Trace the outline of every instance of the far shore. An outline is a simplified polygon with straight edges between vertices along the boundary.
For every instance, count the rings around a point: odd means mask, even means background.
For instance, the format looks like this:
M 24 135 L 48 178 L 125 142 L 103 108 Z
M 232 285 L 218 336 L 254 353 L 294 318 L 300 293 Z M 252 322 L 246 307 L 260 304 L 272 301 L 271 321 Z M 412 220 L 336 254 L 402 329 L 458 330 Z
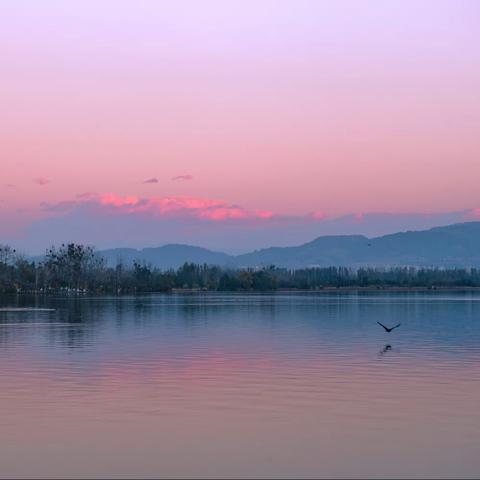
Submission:
M 446 293 L 449 292 L 480 292 L 480 287 L 466 286 L 441 286 L 435 287 L 421 286 L 413 287 L 391 286 L 341 286 L 339 287 L 326 287 L 315 289 L 280 288 L 271 290 L 209 290 L 193 288 L 176 288 L 166 291 L 125 292 L 116 294 L 111 292 L 102 292 L 84 291 L 80 292 L 56 291 L 45 292 L 39 291 L 0 292 L 0 297 L 13 296 L 63 296 L 67 297 L 98 296 L 115 296 L 119 297 L 141 295 L 164 294 L 168 295 L 177 294 L 253 294 L 271 294 L 294 293 L 313 294 L 332 293 L 355 292 L 438 292 Z
M 407 291 L 405 292 L 412 291 L 412 292 L 419 291 L 430 291 L 428 292 L 437 291 L 480 291 L 480 287 L 468 286 L 445 286 L 433 287 L 423 286 L 413 287 L 391 286 L 345 286 L 343 287 L 324 287 L 320 289 L 300 290 L 302 289 L 277 289 L 276 292 L 304 292 L 319 293 L 324 292 L 347 291 Z

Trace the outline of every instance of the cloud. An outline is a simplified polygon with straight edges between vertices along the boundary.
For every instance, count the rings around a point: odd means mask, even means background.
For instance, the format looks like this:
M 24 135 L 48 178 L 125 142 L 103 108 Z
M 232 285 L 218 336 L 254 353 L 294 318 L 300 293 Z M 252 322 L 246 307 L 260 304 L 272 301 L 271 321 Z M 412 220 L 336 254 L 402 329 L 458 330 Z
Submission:
M 365 216 L 364 213 L 359 212 L 354 214 L 354 221 L 357 223 L 361 223 L 365 220 Z
M 316 211 L 311 212 L 305 216 L 308 218 L 312 220 L 317 221 L 323 220 L 327 218 L 327 216 L 324 212 L 316 210 Z
M 86 193 L 61 202 L 49 204 L 43 203 L 40 210 L 22 212 L 5 212 L 0 208 L 0 232 L 6 241 L 29 252 L 38 253 L 49 245 L 71 241 L 93 244 L 100 248 L 157 246 L 167 243 L 185 243 L 224 251 L 243 252 L 264 247 L 296 245 L 307 242 L 321 235 L 361 234 L 371 237 L 406 230 L 420 230 L 469 220 L 480 219 L 480 210 L 476 209 L 427 215 L 423 213 L 364 213 L 361 222 L 356 214 L 333 218 L 318 210 L 307 214 L 287 215 L 266 210 L 252 209 L 222 200 L 184 196 L 152 197 L 122 196 L 114 193 L 104 194 Z
M 156 218 L 178 218 L 217 222 L 222 221 L 269 220 L 276 218 L 274 212 L 263 210 L 249 210 L 237 205 L 230 204 L 222 200 L 199 198 L 184 196 L 155 197 L 143 198 L 132 196 L 121 197 L 115 194 L 105 194 L 97 196 L 94 200 L 89 200 L 88 203 L 103 213 L 116 215 L 120 214 L 135 215 L 144 215 Z
M 159 182 L 157 178 L 155 177 L 147 179 L 142 182 L 144 184 L 155 184 Z
M 81 199 L 85 200 L 86 199 L 90 199 L 95 197 L 95 194 L 91 192 L 83 192 L 85 193 L 80 193 L 75 196 L 77 199 Z
M 223 200 L 185 196 L 148 197 L 124 196 L 113 193 L 104 193 L 53 203 L 42 203 L 40 217 L 23 228 L 22 239 L 15 240 L 15 245 L 30 251 L 38 252 L 52 244 L 72 241 L 91 244 L 104 248 L 135 246 L 139 247 L 156 246 L 167 243 L 185 243 L 223 250 L 240 252 L 275 244 L 296 244 L 316 237 L 318 226 L 324 222 L 312 215 L 281 215 L 268 210 L 249 208 Z
M 47 179 L 43 177 L 37 177 L 33 179 L 33 182 L 41 186 L 43 186 L 51 182 Z
M 306 214 L 296 215 L 279 214 L 269 210 L 259 209 L 252 209 L 220 199 L 192 197 L 191 196 L 141 197 L 135 195 L 127 196 L 122 196 L 115 193 L 100 193 L 85 192 L 76 194 L 74 198 L 53 203 L 44 202 L 40 203 L 40 217 L 56 217 L 80 212 L 92 217 L 123 217 L 130 220 L 134 218 L 152 221 L 172 220 L 182 222 L 186 225 L 214 223 L 218 224 L 223 223 L 246 225 L 274 224 L 295 225 L 310 223 L 315 224 L 328 220 L 328 216 L 321 211 L 314 211 Z
M 172 177 L 171 181 L 177 181 L 179 180 L 184 181 L 188 181 L 193 180 L 193 176 L 189 174 L 184 174 L 186 175 L 180 175 Z
M 68 201 L 62 201 L 54 204 L 50 204 L 45 202 L 40 203 L 40 206 L 43 211 L 56 214 L 68 213 L 75 209 L 79 205 L 79 201 L 70 200 Z
M 476 221 L 480 220 L 480 208 L 475 208 L 465 212 L 462 218 L 465 221 Z

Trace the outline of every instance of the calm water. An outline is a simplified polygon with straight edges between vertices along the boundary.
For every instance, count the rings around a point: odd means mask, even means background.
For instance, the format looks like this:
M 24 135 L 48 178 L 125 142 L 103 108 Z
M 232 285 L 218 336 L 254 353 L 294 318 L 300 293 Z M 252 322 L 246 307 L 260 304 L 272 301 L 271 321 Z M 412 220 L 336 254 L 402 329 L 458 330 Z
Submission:
M 306 295 L 161 295 L 115 299 L 107 297 L 73 299 L 0 297 L 0 307 L 52 308 L 56 310 L 0 311 L 0 476 L 5 477 L 150 477 L 386 477 L 478 477 L 480 473 L 480 295 L 472 293 L 410 293 L 396 294 L 353 293 Z M 388 335 L 376 324 L 377 320 L 389 325 L 401 322 L 402 326 Z

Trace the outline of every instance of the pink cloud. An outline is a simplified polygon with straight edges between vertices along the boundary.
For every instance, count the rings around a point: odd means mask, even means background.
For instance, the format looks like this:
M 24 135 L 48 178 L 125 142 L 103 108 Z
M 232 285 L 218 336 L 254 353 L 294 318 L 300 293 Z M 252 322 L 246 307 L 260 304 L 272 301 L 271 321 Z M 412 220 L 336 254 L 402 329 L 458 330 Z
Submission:
M 185 174 L 187 175 L 180 175 L 172 177 L 172 181 L 176 181 L 179 180 L 184 181 L 188 181 L 193 180 L 193 176 L 189 174 Z
M 476 220 L 480 220 L 480 208 L 475 208 L 468 211 L 463 215 L 462 219 L 468 221 Z
M 144 184 L 155 184 L 159 182 L 157 178 L 155 177 L 147 179 L 142 182 Z
M 362 213 L 358 213 L 354 214 L 354 221 L 357 223 L 362 223 L 364 220 L 364 214 Z
M 326 215 L 324 212 L 320 211 L 314 211 L 310 213 L 306 216 L 312 220 L 316 220 L 317 221 L 326 219 Z
M 75 196 L 77 199 L 81 199 L 85 200 L 86 199 L 90 199 L 95 197 L 95 194 L 94 194 L 90 192 L 83 192 L 85 193 L 80 193 Z
M 95 197 L 95 194 L 91 192 L 85 192 L 81 193 L 77 193 L 74 198 L 78 198 L 80 200 L 85 200 L 90 199 Z
M 79 202 L 72 200 L 66 200 L 68 201 L 63 201 L 53 204 L 49 204 L 45 202 L 41 202 L 40 206 L 45 210 L 52 213 L 67 213 L 71 211 L 78 206 Z
M 33 182 L 41 186 L 43 186 L 51 182 L 47 179 L 43 177 L 37 177 L 33 179 Z
M 240 206 L 229 204 L 222 200 L 189 197 L 187 196 L 172 196 L 160 198 L 153 197 L 147 198 L 140 198 L 136 196 L 130 196 L 122 197 L 115 194 L 104 194 L 97 197 L 96 202 L 102 209 L 111 213 L 128 214 L 146 214 L 152 216 L 161 218 L 168 217 L 186 217 L 214 221 L 237 220 L 260 220 L 273 219 L 275 216 L 273 212 L 262 210 L 248 210 Z
M 141 197 L 134 195 L 122 196 L 115 193 L 93 194 L 88 193 L 79 195 L 73 200 L 68 200 L 50 204 L 44 202 L 41 206 L 45 216 L 63 216 L 83 212 L 90 216 L 124 217 L 128 220 L 141 219 L 153 223 L 167 221 L 181 221 L 188 224 L 209 223 L 220 224 L 224 223 L 258 227 L 268 225 L 272 227 L 283 225 L 317 224 L 323 222 L 327 218 L 322 212 L 318 211 L 302 215 L 288 215 L 275 213 L 269 210 L 257 209 L 250 209 L 223 200 L 185 196 L 150 197 Z

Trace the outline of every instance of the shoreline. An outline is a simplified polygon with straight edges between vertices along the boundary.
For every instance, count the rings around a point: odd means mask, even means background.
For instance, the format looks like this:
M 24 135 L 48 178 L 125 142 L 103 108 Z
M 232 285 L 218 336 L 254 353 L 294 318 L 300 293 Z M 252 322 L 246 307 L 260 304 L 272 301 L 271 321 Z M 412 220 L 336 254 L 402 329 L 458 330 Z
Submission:
M 299 292 L 297 291 L 316 293 L 342 291 L 372 291 L 376 292 L 387 291 L 387 292 L 396 291 L 414 292 L 423 291 L 433 292 L 438 291 L 480 291 L 480 286 L 476 287 L 472 286 L 441 286 L 431 287 L 425 286 L 413 287 L 391 286 L 384 287 L 368 286 L 364 287 L 360 286 L 346 286 L 342 287 L 324 287 L 320 289 L 308 289 L 304 290 L 298 289 L 277 289 L 276 292 Z
M 167 291 L 126 292 L 118 294 L 111 292 L 63 292 L 59 291 L 45 292 L 35 291 L 13 292 L 0 292 L 0 297 L 11 296 L 43 296 L 47 297 L 56 296 L 77 298 L 88 296 L 100 296 L 118 297 L 166 294 L 164 295 L 189 294 L 259 294 L 280 294 L 289 293 L 316 294 L 329 293 L 362 292 L 392 293 L 399 292 L 411 293 L 420 292 L 440 292 L 444 293 L 449 292 L 480 292 L 480 286 L 438 286 L 434 287 L 422 286 L 411 287 L 393 286 L 343 286 L 339 287 L 326 287 L 315 289 L 280 288 L 272 290 L 207 290 L 187 288 L 177 288 Z

